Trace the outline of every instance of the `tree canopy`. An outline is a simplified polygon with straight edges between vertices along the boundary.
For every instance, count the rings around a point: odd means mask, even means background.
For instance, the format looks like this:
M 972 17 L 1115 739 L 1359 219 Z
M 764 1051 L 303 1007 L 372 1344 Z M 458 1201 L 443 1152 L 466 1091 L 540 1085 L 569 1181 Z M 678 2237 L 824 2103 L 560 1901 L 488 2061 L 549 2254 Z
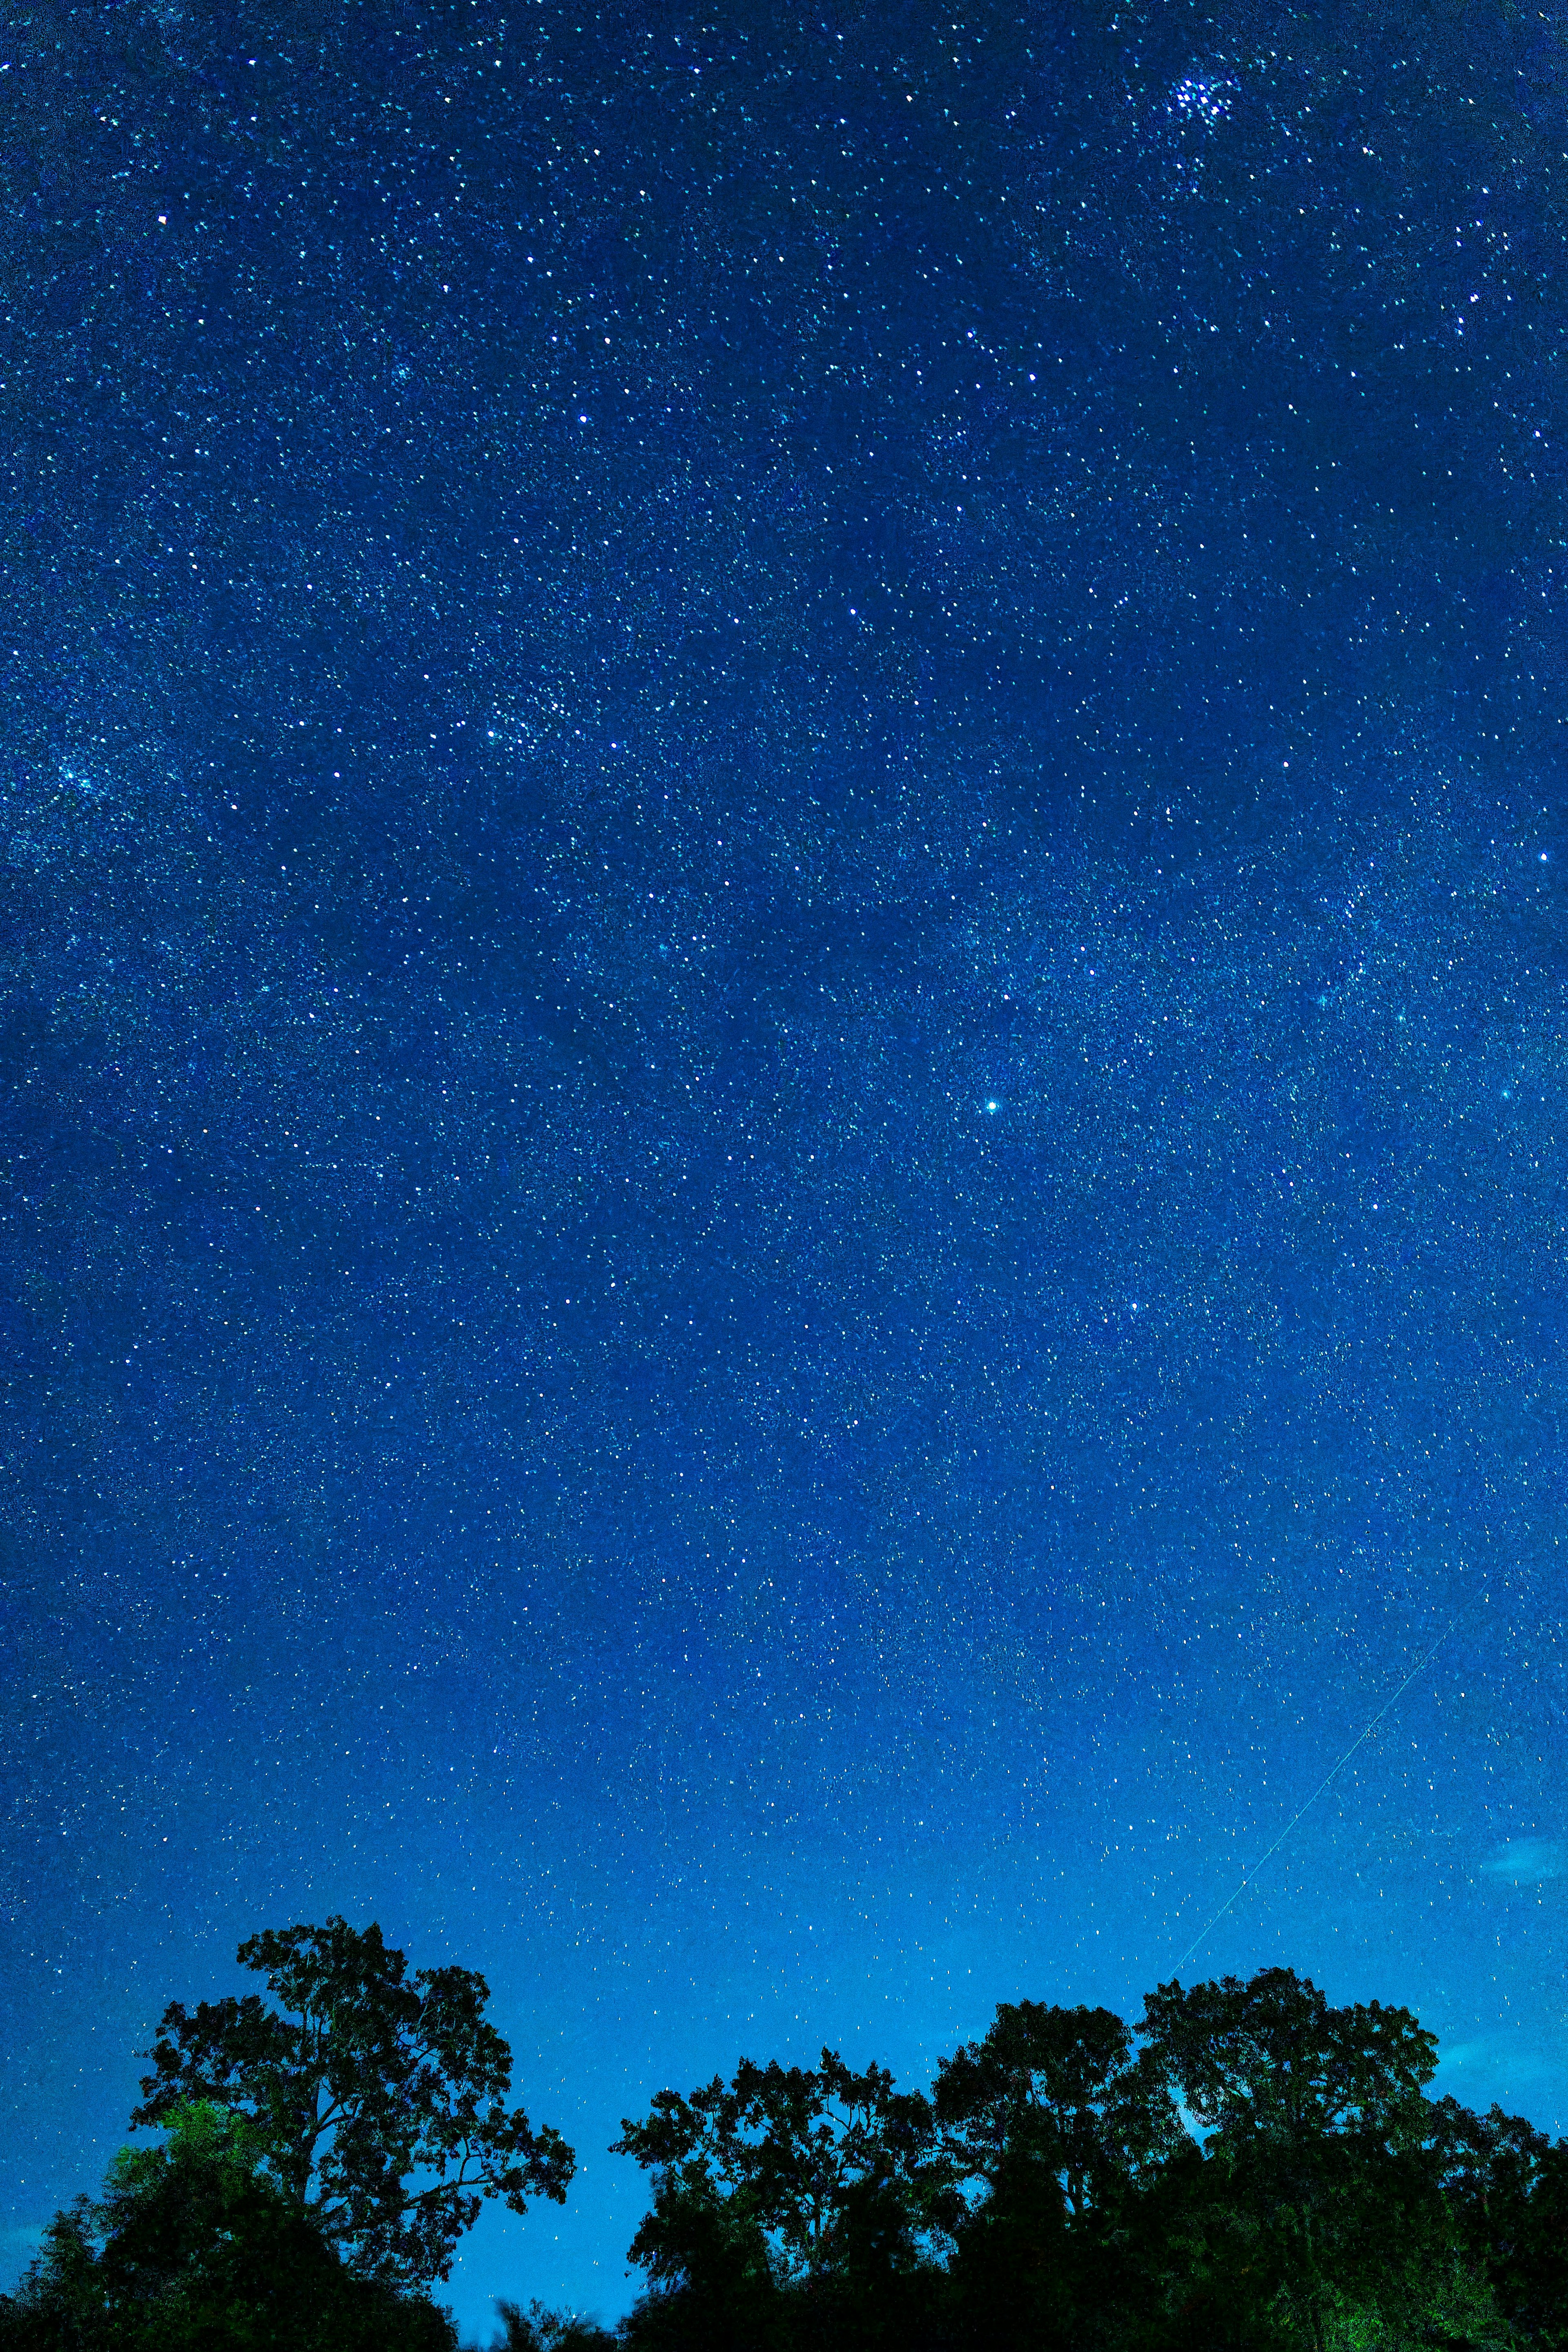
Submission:
M 938 2061 L 930 2095 L 826 2047 L 812 2067 L 747 2059 L 688 2092 L 662 2089 L 613 2143 L 647 2172 L 650 2198 L 628 2253 L 647 2287 L 613 2331 L 587 2317 L 502 2301 L 500 2352 L 1568 2352 L 1568 2150 L 1522 2118 L 1430 2096 L 1437 2045 L 1406 2008 L 1331 2001 L 1309 1978 L 1278 1968 L 1153 1990 L 1134 2027 L 1104 2008 L 1003 2001 L 984 2032 Z M 136 2122 L 163 2127 L 161 2146 L 121 2150 L 100 2193 L 56 2216 L 28 2279 L 0 2308 L 0 2352 L 455 2352 L 451 2323 L 426 2294 L 484 2196 L 565 2195 L 572 2152 L 509 2105 L 510 2053 L 487 2018 L 485 1979 L 458 1969 L 410 1972 L 379 1936 L 337 1920 L 260 1935 L 240 1950 L 274 1994 L 165 2011 Z
M 490 2197 L 522 2213 L 532 2196 L 563 2202 L 575 2165 L 573 2151 L 551 2126 L 534 2130 L 521 2106 L 510 2107 L 511 2051 L 484 2013 L 490 1993 L 482 1975 L 456 1966 L 408 1971 L 404 1953 L 387 1947 L 376 1924 L 358 1931 L 336 1916 L 323 1925 L 264 1931 L 239 1947 L 239 1963 L 261 1975 L 278 2007 L 254 1994 L 164 2010 L 132 2127 L 162 2125 L 192 2102 L 206 2102 L 244 2116 L 278 2183 L 358 2271 L 398 2286 L 421 2286 L 448 2276 L 457 2242 Z
M 1182 2133 L 1175 2105 L 1149 2053 L 1136 2053 L 1124 2021 L 1106 2008 L 1067 2008 L 1026 2000 L 1001 2004 L 985 2037 L 939 2061 L 933 2106 L 961 2170 L 994 2189 L 1005 2160 L 1025 2158 L 1041 2164 L 1058 2180 L 1070 2211 L 1079 2217 L 1117 2181 L 1132 2179 L 1173 2150 Z
M 247 2118 L 208 2103 L 174 2108 L 162 2146 L 120 2151 L 98 2198 L 81 2197 L 49 2225 L 40 2256 L 0 2326 L 0 2342 L 20 2352 L 241 2352 L 287 2347 L 289 2352 L 453 2352 L 456 2338 L 447 2317 L 428 2302 L 353 2274 L 321 2230 L 270 2172 L 261 2136 Z
M 896 2093 L 890 2074 L 874 2064 L 858 2074 L 826 2047 L 815 2070 L 742 2061 L 731 2083 L 717 2077 L 688 2096 L 663 2091 L 641 2123 L 626 2118 L 611 2152 L 630 2154 L 654 2176 L 655 2200 L 630 2252 L 656 2281 L 666 2283 L 689 2274 L 702 2229 L 717 2223 L 724 2244 L 749 2249 L 752 2263 L 784 2280 L 817 2278 L 859 2253 L 894 2266 L 915 2263 L 922 2246 L 950 2228 L 958 2210 L 947 2169 L 939 2157 L 932 2110 L 924 2095 Z
M 1150 2056 L 1199 2123 L 1232 2147 L 1247 2137 L 1317 2136 L 1352 2130 L 1401 2143 L 1426 2129 L 1425 2087 L 1436 2070 L 1436 2039 L 1406 2010 L 1372 2002 L 1333 2008 L 1317 1987 L 1289 1969 L 1271 1967 L 1244 1982 L 1231 1975 L 1186 1989 L 1174 1981 L 1148 1995 L 1138 2031 L 1146 2038 Z
M 1559 2220 L 1568 2198 L 1568 2161 L 1517 2117 L 1479 2118 L 1427 2095 L 1436 2042 L 1408 2011 L 1374 2002 L 1337 2006 L 1296 1971 L 1271 1968 L 1253 1977 L 1158 1987 L 1135 2029 L 1106 2009 L 1005 2001 L 984 2034 L 939 2061 L 930 2103 L 874 2066 L 856 2075 L 834 2052 L 811 2070 L 749 2063 L 688 2095 L 664 2091 L 615 2144 L 650 2171 L 653 2198 L 631 2250 L 651 2289 L 621 2332 L 634 2348 L 916 2344 L 944 2352 L 1388 2352 L 1413 2346 L 1564 2347 L 1568 2258 Z M 868 2263 L 862 2215 L 879 2211 L 881 2262 Z

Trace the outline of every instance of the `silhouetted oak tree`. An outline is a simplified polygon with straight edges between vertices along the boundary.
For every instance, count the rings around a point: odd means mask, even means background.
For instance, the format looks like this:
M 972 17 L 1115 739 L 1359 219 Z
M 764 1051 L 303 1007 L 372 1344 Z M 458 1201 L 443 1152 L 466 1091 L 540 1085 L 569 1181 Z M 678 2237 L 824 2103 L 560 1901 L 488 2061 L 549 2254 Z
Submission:
M 859 2262 L 887 2272 L 910 2268 L 955 2222 L 960 2208 L 937 2146 L 931 2107 L 922 2095 L 896 2093 L 891 2074 L 874 2064 L 858 2074 L 826 2048 L 816 2070 L 742 2063 L 730 2084 L 719 2077 L 687 2097 L 666 2090 L 642 2122 L 626 2119 L 612 2152 L 630 2154 L 654 2176 L 655 2200 L 630 2252 L 659 2284 L 692 2275 L 702 2256 L 742 2272 L 765 2271 L 780 2283 L 842 2275 Z
M 939 2062 L 933 2105 L 947 2158 L 966 2187 L 971 2209 L 960 2231 L 952 2277 L 959 2341 L 999 2352 L 1089 2347 L 1106 2338 L 1107 2325 L 1126 2302 L 1127 2264 L 1109 2258 L 1140 2185 L 1163 2164 L 1185 2137 L 1160 2072 L 1137 2053 L 1123 2021 L 1104 2008 L 1002 2003 L 986 2035 Z
M 1065 2007 L 1026 2001 L 1001 2004 L 985 2037 L 939 2061 L 932 2105 L 958 2169 L 995 2188 L 1005 2165 L 1040 2164 L 1058 2180 L 1070 2215 L 1079 2220 L 1117 2184 L 1133 2180 L 1173 2152 L 1182 2136 L 1178 2115 L 1159 2068 L 1148 2054 L 1135 2053 L 1130 2030 L 1107 2008 Z
M 1287 1969 L 1262 1969 L 1246 1983 L 1231 1975 L 1184 1989 L 1175 1980 L 1148 1996 L 1139 2027 L 1157 2063 L 1199 2123 L 1232 2147 L 1256 2137 L 1303 2137 L 1356 2130 L 1398 2145 L 1424 2137 L 1429 2113 L 1423 2088 L 1436 2071 L 1436 2039 L 1406 2010 L 1374 2002 L 1335 2008 L 1311 1981 Z
M 490 2196 L 521 2213 L 533 2195 L 563 2202 L 575 2166 L 573 2152 L 554 2129 L 533 2130 L 521 2108 L 509 2108 L 510 2048 L 484 2015 L 489 1990 L 481 1975 L 454 1966 L 407 1973 L 404 1953 L 387 1948 L 376 1925 L 360 1932 L 338 1918 L 259 1934 L 238 1948 L 241 1964 L 260 1973 L 280 2006 L 269 2008 L 258 1994 L 165 2010 L 132 2126 L 162 2125 L 186 2102 L 208 2101 L 248 2117 L 278 2183 L 360 2272 L 404 2287 L 447 2277 L 457 2242 Z

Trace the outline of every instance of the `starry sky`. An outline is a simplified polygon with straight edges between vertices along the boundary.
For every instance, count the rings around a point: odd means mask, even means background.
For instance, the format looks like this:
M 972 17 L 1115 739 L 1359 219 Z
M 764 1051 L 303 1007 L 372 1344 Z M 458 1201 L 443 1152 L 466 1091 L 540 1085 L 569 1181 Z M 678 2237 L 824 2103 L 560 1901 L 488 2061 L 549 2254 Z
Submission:
M 529 2109 L 579 2148 L 571 2204 L 479 2226 L 450 2288 L 466 2328 L 502 2293 L 622 2310 L 642 2178 L 605 2145 L 658 2088 L 831 2042 L 916 2084 L 1006 1998 L 1105 2001 L 1130 2016 L 1434 1642 L 1446 1639 L 1184 1969 L 1298 1966 L 1335 1997 L 1407 2000 L 1444 2042 L 1440 2087 L 1568 2128 L 1563 1486 L 1565 1377 L 1568 21 L 1491 0 L 1331 5 L 561 6 L 553 0 L 34 0 L 0 54 L 0 1657 L 4 1670 L 1 2250 L 8 2272 L 118 2145 L 163 2003 L 239 1988 L 243 1935 L 339 1910 L 410 1952 L 483 1969 Z

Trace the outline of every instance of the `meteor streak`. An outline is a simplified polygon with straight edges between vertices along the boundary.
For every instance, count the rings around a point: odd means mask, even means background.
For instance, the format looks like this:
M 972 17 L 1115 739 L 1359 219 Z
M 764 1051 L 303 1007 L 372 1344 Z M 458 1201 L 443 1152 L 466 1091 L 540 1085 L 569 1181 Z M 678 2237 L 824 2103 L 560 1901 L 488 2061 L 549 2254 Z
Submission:
M 1455 1628 L 1449 1624 L 1331 1769 L 1256 1864 L 1244 1873 L 1240 1883 L 1181 1955 L 1175 1965 L 1179 1971 L 1228 1911 L 1359 1748 L 1414 1680 L 1422 1674 Z

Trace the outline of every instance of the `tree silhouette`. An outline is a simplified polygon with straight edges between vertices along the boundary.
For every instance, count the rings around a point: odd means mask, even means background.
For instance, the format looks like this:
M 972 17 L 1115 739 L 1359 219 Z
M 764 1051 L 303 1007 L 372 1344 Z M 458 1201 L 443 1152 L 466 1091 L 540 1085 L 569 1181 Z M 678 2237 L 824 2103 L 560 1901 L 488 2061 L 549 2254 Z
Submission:
M 952 2057 L 940 2059 L 932 2105 L 960 2168 L 994 2187 L 1005 2162 L 1040 2164 L 1058 2180 L 1069 2214 L 1079 2219 L 1118 2182 L 1131 2180 L 1173 2151 L 1182 2136 L 1179 2118 L 1159 2069 L 1146 2053 L 1135 2053 L 1127 2025 L 1107 2008 L 1050 2006 L 1027 2000 L 998 2007 L 994 2023 L 982 2041 L 964 2045 Z
M 1154 2061 L 1200 2124 L 1234 2147 L 1248 2137 L 1358 2131 L 1403 2144 L 1424 2136 L 1428 2116 L 1423 2089 L 1436 2070 L 1436 2040 L 1408 2010 L 1371 2002 L 1333 2009 L 1319 1988 L 1292 1970 L 1277 1968 L 1261 1970 L 1245 1983 L 1231 1975 L 1184 1990 L 1175 1980 L 1148 1996 L 1138 2031 L 1146 2037 Z
M 1470 2286 L 1455 2273 L 1453 2231 L 1429 2151 L 1433 2110 L 1423 2091 L 1436 2069 L 1436 2041 L 1407 2010 L 1373 2003 L 1333 2007 L 1317 1986 L 1290 1969 L 1268 1969 L 1245 1982 L 1231 1976 L 1185 1988 L 1174 1981 L 1149 1995 L 1141 2024 L 1152 2059 L 1207 2137 L 1175 2228 L 1189 2295 L 1199 2289 L 1205 2328 L 1247 2325 L 1322 2351 L 1359 2312 L 1361 2326 L 1396 2331 L 1414 2326 L 1421 2313 L 1467 2301 Z
M 1004 2002 L 986 2032 L 940 2061 L 931 2099 L 825 2048 L 814 2068 L 745 2061 L 688 2095 L 663 2090 L 613 2145 L 647 2172 L 653 2194 L 630 2251 L 648 2285 L 615 2330 L 535 2304 L 500 2304 L 506 2352 L 1568 2352 L 1568 2146 L 1495 2107 L 1485 2117 L 1428 2094 L 1436 2044 L 1408 2010 L 1370 2002 L 1336 2006 L 1306 1977 L 1276 1969 L 1154 1990 L 1135 2032 L 1107 2009 Z M 457 2239 L 486 2195 L 564 2197 L 572 2151 L 509 2106 L 510 2053 L 485 2015 L 485 1980 L 462 1969 L 410 1971 L 380 1936 L 333 1920 L 257 1936 L 239 1953 L 273 1993 L 165 2011 L 135 2123 L 167 2126 L 163 2147 L 121 2151 L 101 2193 L 58 2214 L 22 2288 L 0 2301 L 0 2352 L 452 2352 L 450 2320 L 416 2290 L 448 2270 Z
M 575 2166 L 573 2152 L 552 2128 L 534 2131 L 521 2108 L 509 2109 L 510 2048 L 483 2014 L 489 1994 L 483 1976 L 454 1966 L 408 1974 L 404 1953 L 386 1948 L 377 1925 L 357 1931 L 335 1916 L 324 1925 L 265 1931 L 239 1947 L 239 1962 L 261 1974 L 281 2008 L 268 2008 L 258 1994 L 164 2011 L 132 2126 L 163 2125 L 184 2104 L 205 2100 L 247 2116 L 281 2188 L 361 2272 L 405 2287 L 447 2277 L 457 2242 L 491 2196 L 521 2213 L 532 2195 L 563 2202 Z
M 448 2318 L 433 2305 L 352 2273 L 308 2213 L 285 2192 L 268 2167 L 260 2137 L 248 2119 L 208 2104 L 175 2109 L 164 2145 L 119 2152 L 98 2199 L 80 2198 L 47 2227 L 43 2251 L 7 2313 L 0 2313 L 0 2343 L 12 2352 L 452 2352 L 456 2338 Z
M 1496 2105 L 1482 2117 L 1446 2095 L 1432 2106 L 1429 2146 L 1458 2241 L 1518 2333 L 1528 2342 L 1552 2347 L 1568 2346 L 1568 2148 L 1522 2118 L 1507 2115 Z
M 493 2339 L 488 2352 L 614 2352 L 616 2337 L 592 2319 L 550 2309 L 535 2297 L 525 2309 L 515 2302 L 498 2298 L 497 2310 L 502 2325 L 502 2335 Z M 478 2352 L 478 2347 L 464 2347 L 464 2352 Z
M 955 2222 L 960 2209 L 938 2147 L 931 2105 L 922 2095 L 896 2093 L 890 2074 L 874 2064 L 858 2074 L 826 2048 L 816 2070 L 742 2061 L 730 2084 L 720 2077 L 687 2096 L 665 2090 L 641 2122 L 626 2119 L 612 2152 L 630 2154 L 654 2176 L 655 2200 L 630 2252 L 658 2284 L 687 2276 L 702 2254 L 788 2283 L 844 2274 L 860 2263 L 889 2271 L 911 2267 Z

